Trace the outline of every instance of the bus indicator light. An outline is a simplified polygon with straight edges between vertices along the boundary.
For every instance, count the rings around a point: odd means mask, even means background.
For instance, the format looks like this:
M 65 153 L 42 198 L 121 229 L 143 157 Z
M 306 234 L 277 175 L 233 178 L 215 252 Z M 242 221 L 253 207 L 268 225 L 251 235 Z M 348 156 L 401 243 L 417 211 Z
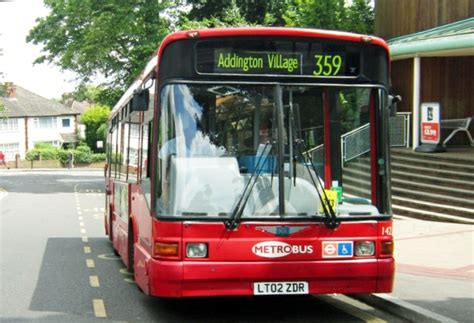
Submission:
M 178 244 L 176 243 L 167 243 L 155 242 L 154 251 L 155 256 L 178 256 Z
M 392 256 L 393 254 L 394 248 L 393 241 L 383 241 L 381 244 L 381 255 L 386 256 Z

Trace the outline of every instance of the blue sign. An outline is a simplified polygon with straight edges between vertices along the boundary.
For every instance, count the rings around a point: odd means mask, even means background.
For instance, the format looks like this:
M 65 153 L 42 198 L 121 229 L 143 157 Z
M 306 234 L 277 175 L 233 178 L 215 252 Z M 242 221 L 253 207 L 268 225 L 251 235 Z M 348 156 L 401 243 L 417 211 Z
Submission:
M 337 255 L 341 257 L 348 257 L 353 256 L 353 243 L 351 242 L 338 242 L 337 251 Z

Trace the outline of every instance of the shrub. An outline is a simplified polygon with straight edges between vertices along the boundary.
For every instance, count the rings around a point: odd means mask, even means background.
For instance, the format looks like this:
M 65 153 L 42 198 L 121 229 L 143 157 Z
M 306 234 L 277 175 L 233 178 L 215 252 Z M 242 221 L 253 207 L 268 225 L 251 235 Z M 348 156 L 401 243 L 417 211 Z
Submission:
M 106 154 L 104 153 L 98 153 L 96 154 L 92 154 L 92 162 L 98 162 L 105 161 L 106 159 Z
M 32 149 L 34 150 L 29 150 L 26 154 L 26 160 L 31 161 L 35 160 L 39 160 L 39 158 L 40 154 L 38 150 Z
M 34 149 L 28 151 L 26 155 L 26 160 L 32 161 L 33 160 L 58 160 L 64 165 L 68 165 L 68 155 L 72 152 L 74 156 L 74 164 L 88 164 L 94 162 L 104 161 L 106 158 L 106 154 L 104 153 L 93 154 L 91 149 L 85 145 L 81 145 L 74 149 L 70 149 L 66 150 L 62 149 L 59 149 L 47 144 L 37 144 Z
M 67 165 L 68 163 L 68 158 L 69 150 L 66 150 L 62 149 L 58 151 L 58 159 L 62 164 Z
M 88 164 L 92 162 L 92 154 L 88 153 L 85 153 L 80 151 L 76 151 L 75 158 L 74 156 L 74 161 L 75 163 L 79 163 Z
M 33 160 L 57 160 L 58 158 L 59 149 L 52 146 L 48 144 L 37 144 L 34 149 L 28 151 L 26 155 L 26 160 L 32 161 Z

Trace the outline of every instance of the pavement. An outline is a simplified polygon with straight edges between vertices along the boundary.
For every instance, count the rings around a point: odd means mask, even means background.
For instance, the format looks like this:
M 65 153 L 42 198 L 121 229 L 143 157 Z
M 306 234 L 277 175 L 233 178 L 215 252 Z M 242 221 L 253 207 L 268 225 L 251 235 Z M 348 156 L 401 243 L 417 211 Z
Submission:
M 460 224 L 419 220 L 409 218 L 395 217 L 394 224 L 396 271 L 394 289 L 391 294 L 357 295 L 358 299 L 413 322 L 474 322 L 474 225 Z

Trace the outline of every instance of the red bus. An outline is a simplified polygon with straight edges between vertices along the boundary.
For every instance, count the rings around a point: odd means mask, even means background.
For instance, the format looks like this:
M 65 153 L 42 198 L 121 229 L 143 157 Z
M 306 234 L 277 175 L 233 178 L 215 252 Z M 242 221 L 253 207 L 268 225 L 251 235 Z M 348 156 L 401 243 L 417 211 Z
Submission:
M 162 297 L 191 297 L 198 296 L 391 292 L 394 272 L 388 138 L 388 120 L 390 108 L 388 47 L 381 39 L 356 34 L 309 29 L 274 28 L 224 28 L 174 32 L 166 37 L 141 75 L 126 92 L 113 109 L 110 119 L 107 149 L 105 229 L 116 251 L 134 275 L 136 283 L 145 294 Z

